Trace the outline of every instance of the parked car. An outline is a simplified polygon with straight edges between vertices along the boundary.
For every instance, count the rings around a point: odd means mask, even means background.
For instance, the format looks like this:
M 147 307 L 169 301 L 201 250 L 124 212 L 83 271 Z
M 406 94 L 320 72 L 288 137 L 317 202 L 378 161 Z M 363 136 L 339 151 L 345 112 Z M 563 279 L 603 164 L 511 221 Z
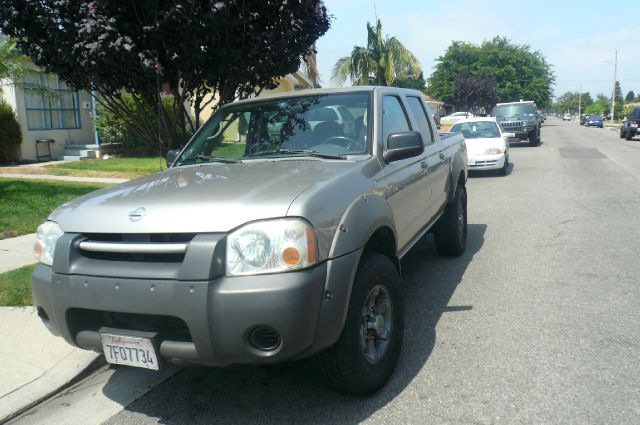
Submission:
M 638 133 L 638 129 L 640 126 L 640 106 L 638 106 L 633 108 L 631 112 L 623 121 L 622 126 L 620 130 L 620 138 L 625 138 L 626 140 L 630 140 Z
M 562 118 L 563 121 L 570 121 L 571 119 L 571 115 L 567 113 L 565 113 Z
M 593 126 L 603 128 L 604 124 L 603 117 L 600 115 L 589 115 L 585 120 L 585 126 L 589 127 Z
M 507 176 L 509 160 L 509 140 L 517 136 L 513 133 L 507 133 L 503 131 L 494 118 L 473 118 L 459 121 L 453 125 L 450 131 L 453 133 L 463 133 L 467 147 L 468 162 L 467 162 L 469 170 L 498 170 L 499 174 Z
M 465 251 L 467 230 L 467 153 L 461 133 L 440 136 L 420 91 L 386 87 L 356 87 L 344 89 L 319 89 L 250 99 L 221 106 L 182 151 L 169 151 L 167 170 L 78 198 L 57 208 L 38 229 L 37 254 L 40 263 L 31 276 L 35 307 L 46 327 L 72 345 L 104 353 L 107 362 L 156 370 L 168 361 L 220 366 L 240 364 L 270 364 L 314 356 L 321 376 L 337 390 L 357 394 L 370 394 L 385 384 L 395 368 L 402 344 L 404 325 L 403 288 L 400 273 L 401 260 L 427 232 L 433 232 L 437 252 L 451 257 Z M 332 120 L 317 122 L 312 130 L 307 120 L 327 113 L 327 107 L 334 111 L 344 107 L 363 125 L 351 131 Z M 277 134 L 270 133 L 270 120 L 284 117 L 288 117 Z
M 585 125 L 587 121 L 591 115 L 592 114 L 584 114 L 580 116 L 580 122 L 579 120 L 580 125 Z
M 440 123 L 441 125 L 446 124 L 452 124 L 458 121 L 459 120 L 471 117 L 473 117 L 473 115 L 468 112 L 456 112 L 452 114 L 444 117 L 440 117 Z
M 541 140 L 541 124 L 537 112 L 537 107 L 534 101 L 519 101 L 521 102 L 499 103 L 492 109 L 492 115 L 496 120 L 503 130 L 514 134 L 518 140 L 528 140 L 530 146 L 536 146 L 540 144 Z

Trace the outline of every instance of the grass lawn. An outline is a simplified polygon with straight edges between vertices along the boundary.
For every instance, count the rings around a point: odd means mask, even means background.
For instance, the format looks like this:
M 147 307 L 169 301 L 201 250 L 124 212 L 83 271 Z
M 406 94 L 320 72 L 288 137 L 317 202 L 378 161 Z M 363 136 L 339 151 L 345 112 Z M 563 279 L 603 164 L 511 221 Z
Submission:
M 92 191 L 108 186 L 104 184 L 29 180 L 15 179 L 7 179 L 1 178 L 0 183 L 0 239 L 12 237 L 35 232 L 38 225 L 45 221 L 51 211 L 63 203 Z
M 27 306 L 33 304 L 31 289 L 31 275 L 36 266 L 35 264 L 0 274 L 0 306 Z
M 159 157 L 145 157 L 143 158 L 114 158 L 106 159 L 84 160 L 46 166 L 50 173 L 48 174 L 93 177 L 116 177 L 131 178 L 154 173 L 160 171 L 160 164 L 164 170 L 166 167 L 166 159 Z

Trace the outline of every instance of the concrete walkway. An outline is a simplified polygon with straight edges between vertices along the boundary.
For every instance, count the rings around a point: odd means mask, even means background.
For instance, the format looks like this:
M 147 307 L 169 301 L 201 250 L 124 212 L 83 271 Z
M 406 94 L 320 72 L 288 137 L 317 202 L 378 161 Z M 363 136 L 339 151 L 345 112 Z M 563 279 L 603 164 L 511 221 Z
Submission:
M 0 377 L 0 424 L 28 409 L 75 382 L 86 373 L 103 364 L 103 357 L 94 352 L 77 349 L 69 345 L 61 338 L 55 337 L 47 330 L 38 317 L 35 307 L 0 307 Z
M 30 174 L 8 173 L 0 173 L 0 178 L 25 179 L 52 180 L 75 182 L 83 182 L 104 183 L 119 184 L 127 181 L 130 179 L 118 178 L 109 178 L 87 177 L 64 176 L 60 176 L 41 174 Z
M 35 233 L 7 239 L 0 240 L 0 273 L 2 273 L 22 267 L 31 264 L 36 263 L 37 261 L 34 255 L 34 245 L 36 241 L 36 234 Z

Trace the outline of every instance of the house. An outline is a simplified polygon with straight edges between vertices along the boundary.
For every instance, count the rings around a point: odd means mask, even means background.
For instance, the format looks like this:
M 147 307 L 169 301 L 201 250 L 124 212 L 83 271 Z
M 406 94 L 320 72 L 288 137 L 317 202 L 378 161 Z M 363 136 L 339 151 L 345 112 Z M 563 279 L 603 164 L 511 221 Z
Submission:
M 95 131 L 92 116 L 93 103 L 91 95 L 86 92 L 78 92 L 71 89 L 62 81 L 54 75 L 29 75 L 21 82 L 3 84 L 0 95 L 14 110 L 21 128 L 22 136 L 22 142 L 19 147 L 18 159 L 25 161 L 36 161 L 50 150 L 52 158 L 61 158 L 66 155 L 76 155 L 96 143 Z M 35 143 L 43 139 L 53 139 L 53 143 Z

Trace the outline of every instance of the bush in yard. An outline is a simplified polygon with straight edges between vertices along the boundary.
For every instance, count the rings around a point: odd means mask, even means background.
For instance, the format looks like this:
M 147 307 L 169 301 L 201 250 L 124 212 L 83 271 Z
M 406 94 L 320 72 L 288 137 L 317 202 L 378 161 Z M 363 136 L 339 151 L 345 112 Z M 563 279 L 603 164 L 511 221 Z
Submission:
M 130 130 L 130 121 L 132 117 L 125 117 L 120 113 L 115 113 L 110 109 L 98 103 L 98 111 L 95 122 L 101 143 L 112 143 L 116 145 L 113 150 L 116 153 L 131 156 L 156 155 L 161 155 L 159 151 L 159 144 L 150 145 L 144 141 L 136 134 Z M 157 111 L 148 111 L 145 118 L 136 108 L 131 94 L 124 92 L 120 92 L 120 102 L 127 105 L 134 113 L 134 119 L 141 121 L 146 119 L 150 121 L 149 125 L 158 128 Z M 160 98 L 167 117 L 174 117 L 177 115 L 174 110 L 175 106 L 173 95 L 164 95 Z M 183 146 L 192 134 L 191 130 L 184 133 L 176 131 L 175 133 L 181 135 L 181 140 L 175 140 L 176 146 Z M 170 125 L 176 128 L 179 126 L 177 120 L 173 120 Z M 161 138 L 168 133 L 165 131 L 161 131 Z
M 0 101 L 0 163 L 4 163 L 12 161 L 16 159 L 16 149 L 22 140 L 20 127 L 12 107 L 7 103 L 3 101 Z

